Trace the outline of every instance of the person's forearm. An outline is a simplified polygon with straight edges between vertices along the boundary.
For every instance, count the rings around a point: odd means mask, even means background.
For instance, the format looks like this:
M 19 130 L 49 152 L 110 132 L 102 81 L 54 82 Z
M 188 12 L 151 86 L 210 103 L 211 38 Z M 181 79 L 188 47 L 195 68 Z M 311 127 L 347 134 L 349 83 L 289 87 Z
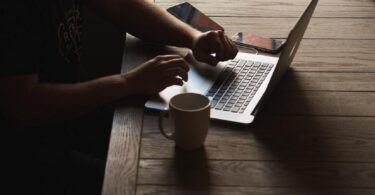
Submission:
M 121 98 L 126 95 L 123 76 L 118 75 L 101 78 L 83 83 L 71 84 L 36 84 L 29 93 L 26 101 L 16 109 L 14 126 L 24 127 L 56 122 L 70 120 L 97 109 L 105 105 Z
M 120 30 L 128 32 L 142 39 L 175 46 L 191 48 L 194 40 L 200 33 L 200 32 L 179 20 L 157 5 L 145 0 L 96 0 L 96 7 L 100 7 L 105 16 L 115 23 L 120 29 Z

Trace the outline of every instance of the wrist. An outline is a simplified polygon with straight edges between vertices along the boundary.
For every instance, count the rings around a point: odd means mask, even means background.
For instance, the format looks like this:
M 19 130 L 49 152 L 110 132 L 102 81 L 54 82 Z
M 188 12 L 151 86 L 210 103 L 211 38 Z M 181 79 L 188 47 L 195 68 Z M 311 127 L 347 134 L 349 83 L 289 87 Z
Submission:
M 121 85 L 121 89 L 123 93 L 122 95 L 125 96 L 131 95 L 131 85 L 129 81 L 128 74 L 126 73 L 124 74 L 122 74 L 118 75 L 120 84 Z
M 188 48 L 192 50 L 193 49 L 195 44 L 198 39 L 203 33 L 195 29 L 192 29 L 190 33 L 190 37 L 189 42 L 187 45 Z

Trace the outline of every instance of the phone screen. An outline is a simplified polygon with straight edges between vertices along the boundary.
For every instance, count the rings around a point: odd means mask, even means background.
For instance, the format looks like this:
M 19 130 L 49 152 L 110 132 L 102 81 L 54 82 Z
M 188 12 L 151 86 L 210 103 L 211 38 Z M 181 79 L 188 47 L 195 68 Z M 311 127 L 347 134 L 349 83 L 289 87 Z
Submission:
M 190 4 L 186 2 L 185 3 L 179 4 L 175 6 L 168 8 L 167 11 L 176 17 L 195 28 L 203 32 L 205 32 L 211 30 L 220 30 L 225 31 L 222 27 L 207 16 Z
M 275 52 L 279 51 L 282 45 L 282 41 L 266 37 L 263 37 L 255 35 L 248 33 L 239 32 L 232 37 L 232 40 L 238 44 L 238 45 L 246 47 L 253 47 L 260 50 L 268 52 Z

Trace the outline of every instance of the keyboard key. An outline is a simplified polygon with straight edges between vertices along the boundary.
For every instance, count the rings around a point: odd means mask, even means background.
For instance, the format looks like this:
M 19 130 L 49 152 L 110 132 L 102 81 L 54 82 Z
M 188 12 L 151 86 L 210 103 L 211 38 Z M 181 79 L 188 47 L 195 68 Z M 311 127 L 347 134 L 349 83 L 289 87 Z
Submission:
M 215 108 L 215 109 L 220 110 L 222 110 L 225 104 L 226 103 L 218 103 Z
M 221 97 L 220 103 L 226 103 L 228 101 L 226 99 L 222 98 Z
M 218 102 L 218 100 L 212 100 L 211 103 L 211 108 L 214 108 Z
M 240 103 L 238 102 L 234 105 L 240 107 L 244 104 L 244 102 Z
M 247 60 L 241 60 L 237 63 L 237 67 L 243 67 L 245 65 L 246 61 Z
M 248 88 L 243 92 L 247 93 L 250 93 L 252 91 L 253 87 L 249 88 Z
M 216 94 L 213 92 L 208 92 L 206 96 L 211 97 L 212 97 Z
M 232 112 L 238 113 L 240 109 L 241 108 L 236 106 L 232 108 L 231 111 Z
M 241 108 L 239 112 L 240 114 L 244 113 L 245 110 L 241 110 Z
M 229 108 L 233 107 L 234 104 L 228 102 L 225 107 L 231 107 Z
M 252 66 L 254 62 L 249 60 L 247 61 L 246 61 L 245 65 L 248 66 Z
M 212 97 L 211 104 L 211 108 L 218 110 L 230 111 L 236 113 L 243 113 L 249 104 L 264 80 L 271 69 L 268 65 L 263 63 L 236 59 L 229 62 L 207 94 L 207 96 Z

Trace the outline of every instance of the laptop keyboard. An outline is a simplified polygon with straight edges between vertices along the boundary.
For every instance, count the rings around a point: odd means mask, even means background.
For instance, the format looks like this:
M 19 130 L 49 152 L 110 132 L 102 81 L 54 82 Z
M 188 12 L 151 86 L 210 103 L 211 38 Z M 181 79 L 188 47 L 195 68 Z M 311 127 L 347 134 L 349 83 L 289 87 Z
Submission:
M 230 111 L 236 113 L 243 113 L 249 104 L 274 65 L 273 64 L 257 62 L 249 60 L 235 59 L 228 63 L 224 69 L 220 74 L 218 78 L 207 94 L 208 97 L 212 97 L 211 105 L 212 109 L 227 111 Z

